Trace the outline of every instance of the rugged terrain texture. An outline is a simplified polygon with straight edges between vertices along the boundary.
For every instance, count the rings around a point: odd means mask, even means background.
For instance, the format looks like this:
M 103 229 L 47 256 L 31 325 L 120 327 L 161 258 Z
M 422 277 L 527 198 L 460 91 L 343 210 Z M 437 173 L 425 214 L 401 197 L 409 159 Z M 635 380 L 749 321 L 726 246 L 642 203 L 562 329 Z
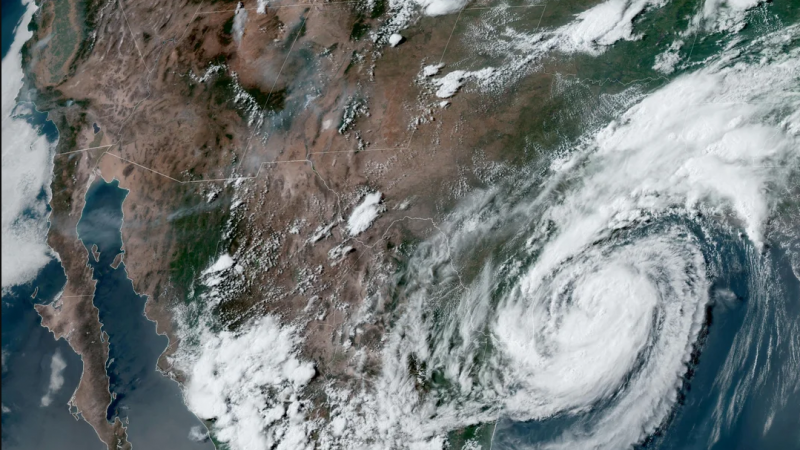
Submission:
M 198 275 L 222 252 L 235 256 L 241 275 L 224 289 L 226 297 L 214 313 L 230 328 L 267 311 L 304 326 L 304 355 L 314 361 L 321 379 L 348 382 L 352 374 L 347 360 L 363 348 L 368 363 L 374 366 L 392 296 L 387 283 L 410 243 L 436 232 L 440 215 L 471 185 L 481 184 L 481 177 L 503 175 L 493 161 L 505 159 L 524 144 L 513 141 L 514 131 L 536 113 L 530 98 L 547 98 L 552 78 L 546 73 L 530 77 L 507 97 L 492 99 L 466 91 L 443 104 L 420 79 L 423 65 L 469 58 L 469 49 L 458 45 L 456 17 L 422 18 L 403 32 L 406 41 L 396 48 L 388 47 L 381 26 L 387 15 L 385 3 L 376 2 L 371 10 L 362 2 L 273 3 L 261 14 L 253 1 L 237 12 L 237 2 L 145 1 L 44 1 L 36 19 L 37 31 L 25 51 L 30 92 L 40 109 L 48 109 L 60 132 L 53 187 L 50 244 L 60 256 L 70 281 L 57 305 L 39 307 L 44 323 L 84 358 L 84 374 L 73 403 L 111 449 L 126 445 L 123 424 L 106 422 L 109 382 L 105 370 L 108 348 L 92 299 L 94 287 L 86 249 L 75 233 L 87 188 L 97 174 L 131 191 L 124 204 L 124 262 L 137 292 L 148 296 L 146 313 L 172 341 L 167 357 L 177 344 L 171 310 L 189 299 Z M 347 216 L 367 192 L 382 192 L 382 214 L 366 232 L 352 237 L 346 227 Z M 168 358 L 161 358 L 161 368 L 170 372 Z

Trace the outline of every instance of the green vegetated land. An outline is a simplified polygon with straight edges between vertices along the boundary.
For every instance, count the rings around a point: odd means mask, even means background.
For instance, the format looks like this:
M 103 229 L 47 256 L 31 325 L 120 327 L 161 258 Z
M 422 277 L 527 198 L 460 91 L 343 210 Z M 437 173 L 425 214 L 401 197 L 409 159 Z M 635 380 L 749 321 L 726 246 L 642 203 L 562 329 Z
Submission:
M 35 34 L 23 49 L 23 60 L 27 70 L 26 76 L 32 79 L 36 79 L 31 69 L 41 61 L 43 55 L 47 55 L 45 73 L 46 80 L 38 80 L 39 88 L 52 87 L 62 82 L 77 70 L 78 65 L 90 55 L 94 44 L 95 36 L 93 32 L 96 28 L 100 15 L 100 10 L 107 5 L 103 0 L 58 0 L 49 2 L 42 2 L 41 8 L 27 28 Z
M 222 227 L 227 220 L 229 203 L 223 195 L 210 204 L 192 188 L 186 188 L 182 186 L 179 194 L 181 199 L 180 206 L 170 217 L 171 238 L 174 250 L 171 256 L 170 273 L 171 284 L 176 287 L 185 300 L 190 300 L 188 294 L 192 287 L 196 278 L 203 269 L 209 265 L 218 254 L 221 241 Z
M 52 26 L 52 34 L 46 48 L 50 57 L 48 68 L 51 80 L 57 80 L 62 78 L 66 75 L 64 69 L 70 59 L 75 52 L 78 43 L 80 39 L 80 30 L 75 24 L 83 20 L 82 15 L 77 11 L 73 12 L 73 3 L 66 1 L 53 1 L 54 15 Z

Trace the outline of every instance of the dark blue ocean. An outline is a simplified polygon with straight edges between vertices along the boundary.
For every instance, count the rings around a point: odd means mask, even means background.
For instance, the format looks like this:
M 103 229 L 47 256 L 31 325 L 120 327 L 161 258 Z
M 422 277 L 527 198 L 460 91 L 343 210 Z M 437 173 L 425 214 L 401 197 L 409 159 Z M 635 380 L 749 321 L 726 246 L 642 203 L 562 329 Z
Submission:
M 90 258 L 98 283 L 94 300 L 110 339 L 110 357 L 108 369 L 115 398 L 108 410 L 109 421 L 118 416 L 129 423 L 128 438 L 139 449 L 214 448 L 210 442 L 194 442 L 188 438 L 190 428 L 203 426 L 183 403 L 179 385 L 156 370 L 156 361 L 167 345 L 167 338 L 156 334 L 155 324 L 144 317 L 145 297 L 136 295 L 122 264 L 115 271 L 110 266 L 121 245 L 122 202 L 127 194 L 115 184 L 107 184 L 100 180 L 92 186 L 79 230 L 87 245 L 97 244 L 101 251 L 99 263 Z M 53 258 L 31 282 L 4 291 L 2 298 L 2 448 L 23 450 L 59 448 L 69 450 L 105 449 L 92 428 L 69 408 L 68 403 L 80 380 L 83 363 L 64 339 L 56 341 L 51 333 L 41 325 L 41 319 L 32 306 L 36 303 L 46 304 L 53 301 L 66 284 L 66 277 L 59 261 Z M 19 23 L 26 8 L 17 0 L 2 0 L 2 57 L 7 55 L 17 26 L 28 26 Z M 34 112 L 25 118 L 53 143 L 58 139 L 58 132 L 45 113 Z M 65 364 L 54 376 L 51 368 L 54 358 Z M 48 199 L 43 189 L 38 199 L 44 203 Z
M 79 237 L 90 252 L 94 245 L 100 253 L 97 262 L 90 256 L 89 263 L 94 269 L 94 276 L 97 281 L 94 303 L 98 309 L 103 328 L 109 334 L 110 352 L 107 368 L 111 383 L 111 392 L 115 397 L 108 410 L 108 420 L 120 417 L 128 426 L 128 438 L 136 447 L 148 449 L 187 449 L 214 448 L 210 441 L 202 442 L 191 441 L 188 437 L 192 427 L 205 431 L 204 425 L 185 407 L 179 385 L 156 369 L 157 360 L 168 344 L 168 338 L 157 334 L 155 324 L 144 316 L 146 297 L 136 294 L 126 272 L 124 262 L 115 269 L 111 265 L 122 248 L 121 228 L 122 222 L 122 205 L 128 192 L 120 188 L 117 180 L 107 183 L 99 178 L 92 185 L 86 195 L 86 204 L 78 228 Z
M 706 326 L 679 394 L 678 405 L 664 427 L 638 448 L 667 450 L 702 449 L 725 450 L 800 450 L 800 387 L 786 383 L 787 358 L 796 356 L 778 323 L 800 318 L 800 282 L 792 271 L 787 257 L 778 247 L 768 247 L 759 258 L 738 247 L 729 251 L 730 269 L 715 280 L 716 287 L 734 293 L 735 299 L 716 299 L 708 308 Z M 97 244 L 101 258 L 88 260 L 98 282 L 94 301 L 110 341 L 110 357 L 107 367 L 114 399 L 108 408 L 108 420 L 120 417 L 128 426 L 128 436 L 136 449 L 213 449 L 211 442 L 194 442 L 188 438 L 191 428 L 203 426 L 185 407 L 177 384 L 157 371 L 156 363 L 168 340 L 156 334 L 155 324 L 143 316 L 145 298 L 135 293 L 122 263 L 115 269 L 110 265 L 121 249 L 122 206 L 127 194 L 116 182 L 108 183 L 98 179 L 90 188 L 78 232 L 87 248 Z M 89 425 L 71 413 L 68 403 L 81 378 L 82 362 L 63 339 L 56 341 L 42 324 L 32 305 L 51 302 L 67 282 L 61 264 L 53 258 L 30 283 L 2 292 L 2 449 L 56 449 L 77 450 L 105 448 Z M 555 417 L 544 421 L 523 423 L 501 420 L 497 425 L 493 449 L 522 448 L 550 440 L 580 418 Z M 2 57 L 6 55 L 25 7 L 17 0 L 2 0 Z M 44 113 L 31 115 L 28 119 L 54 142 L 58 134 Z M 59 387 L 43 402 L 51 387 L 53 356 L 65 363 Z M 768 277 L 760 280 L 750 268 L 754 264 L 768 264 Z M 729 419 L 717 417 L 721 403 L 730 414 Z M 736 365 L 725 365 L 733 352 L 740 356 Z M 729 381 L 719 382 L 722 372 Z M 47 201 L 44 190 L 39 200 Z
M 786 332 L 796 332 L 797 327 L 786 327 L 800 318 L 800 282 L 792 271 L 791 262 L 785 252 L 775 247 L 768 248 L 763 255 L 754 255 L 728 243 L 717 246 L 716 251 L 723 247 L 725 270 L 715 278 L 713 290 L 731 292 L 735 297 L 724 298 L 714 297 L 706 312 L 706 325 L 701 335 L 680 392 L 678 403 L 667 423 L 646 441 L 637 446 L 635 450 L 800 450 L 800 391 L 796 384 L 800 361 L 793 362 L 797 355 L 792 338 Z M 558 416 L 540 421 L 520 422 L 500 419 L 495 432 L 493 449 L 515 449 L 534 448 L 543 443 L 551 442 L 568 429 L 572 429 L 597 412 L 590 410 L 581 415 Z M 752 270 L 756 264 L 769 265 L 764 270 Z M 733 365 L 725 365 L 732 359 L 738 362 Z M 724 417 L 719 417 L 719 409 L 724 410 Z
M 54 448 L 99 449 L 105 448 L 91 427 L 79 417 L 73 417 L 69 410 L 68 403 L 79 382 L 83 363 L 64 340 L 56 341 L 51 333 L 41 325 L 41 319 L 33 308 L 34 303 L 47 303 L 53 300 L 63 287 L 66 280 L 62 267 L 56 259 L 52 259 L 29 284 L 18 286 L 2 293 L 2 448 L 7 449 L 39 449 Z M 14 32 L 25 10 L 19 1 L 2 0 L 2 57 L 5 57 L 13 40 Z M 59 389 L 52 393 L 46 406 L 42 400 L 48 392 L 52 375 L 51 364 L 56 354 L 66 365 L 60 375 L 63 381 Z M 40 131 L 53 141 L 58 137 L 55 127 L 46 120 L 46 114 L 35 114 L 27 119 L 32 123 L 42 127 Z M 43 190 L 39 199 L 46 202 L 46 195 Z M 36 291 L 36 299 L 31 298 Z

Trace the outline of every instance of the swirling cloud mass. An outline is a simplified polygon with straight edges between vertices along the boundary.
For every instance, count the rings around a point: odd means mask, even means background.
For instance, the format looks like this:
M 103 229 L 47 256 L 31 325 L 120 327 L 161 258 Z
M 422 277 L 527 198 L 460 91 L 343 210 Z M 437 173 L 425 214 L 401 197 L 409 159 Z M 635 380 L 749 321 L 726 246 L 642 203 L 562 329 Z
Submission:
M 567 449 L 583 448 L 610 449 L 631 448 L 661 427 L 673 412 L 704 322 L 713 280 L 724 269 L 726 246 L 733 246 L 758 258 L 765 244 L 765 228 L 778 200 L 776 193 L 786 189 L 800 166 L 800 52 L 796 45 L 800 28 L 791 26 L 749 43 L 734 42 L 701 69 L 680 76 L 651 94 L 630 87 L 609 101 L 621 109 L 616 120 L 588 132 L 553 159 L 544 174 L 526 173 L 466 198 L 441 227 L 442 232 L 417 248 L 402 278 L 404 305 L 386 340 L 380 377 L 371 384 L 355 391 L 328 390 L 332 420 L 301 425 L 315 430 L 322 446 L 356 448 L 442 448 L 448 431 L 507 418 L 518 421 L 567 418 L 557 435 L 535 444 L 536 448 Z M 293 436 L 291 420 L 285 420 L 280 433 Z M 249 333 L 217 339 L 244 339 Z

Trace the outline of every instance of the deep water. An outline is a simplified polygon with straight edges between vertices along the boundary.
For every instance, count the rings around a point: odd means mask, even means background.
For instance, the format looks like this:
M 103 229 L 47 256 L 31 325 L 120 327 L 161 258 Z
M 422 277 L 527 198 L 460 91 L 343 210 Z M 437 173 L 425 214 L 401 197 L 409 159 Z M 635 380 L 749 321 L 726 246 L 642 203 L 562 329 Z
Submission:
M 50 303 L 63 288 L 66 278 L 60 263 L 53 258 L 29 283 L 4 290 L 2 297 L 2 449 L 39 449 L 58 448 L 68 450 L 105 449 L 92 428 L 78 416 L 71 416 L 68 403 L 80 380 L 83 363 L 64 339 L 56 341 L 51 333 L 41 325 L 41 319 L 33 307 L 35 303 Z M 26 8 L 17 0 L 2 0 L 2 58 L 6 56 L 14 37 L 15 27 L 28 24 L 18 24 Z M 60 355 L 66 365 L 60 374 L 62 381 L 61 386 L 51 394 L 50 403 L 45 406 L 41 400 L 48 392 L 52 377 L 51 363 L 55 354 Z M 40 132 L 46 135 L 54 143 L 58 137 L 54 124 L 46 120 L 47 114 L 34 112 L 27 120 L 40 128 Z M 47 195 L 43 189 L 38 199 L 46 203 Z
M 114 399 L 108 409 L 108 420 L 119 417 L 128 425 L 128 438 L 135 448 L 154 449 L 183 449 L 214 448 L 210 442 L 197 442 L 189 439 L 190 429 L 204 426 L 185 406 L 178 384 L 158 371 L 156 367 L 158 358 L 168 345 L 168 338 L 156 333 L 156 325 L 144 316 L 146 297 L 137 295 L 122 263 L 115 269 L 110 266 L 121 249 L 122 204 L 128 191 L 120 188 L 117 180 L 107 183 L 99 179 L 92 184 L 86 196 L 86 203 L 78 228 L 79 237 L 90 252 L 89 263 L 94 269 L 94 277 L 97 281 L 94 303 L 99 310 L 100 319 L 110 341 L 110 355 L 107 367 Z M 94 244 L 100 253 L 98 262 L 90 255 Z
M 33 307 L 34 302 L 46 303 L 52 300 L 64 286 L 66 279 L 60 263 L 54 259 L 29 284 L 17 286 L 2 294 L 2 344 L 3 360 L 2 383 L 2 449 L 40 449 L 57 448 L 69 450 L 98 449 L 105 448 L 91 427 L 85 421 L 70 414 L 68 403 L 80 380 L 82 369 L 81 359 L 63 339 L 56 341 L 51 333 L 41 325 L 41 319 Z M 42 405 L 42 399 L 48 391 L 51 375 L 51 360 L 57 351 L 67 364 L 62 373 L 63 385 L 53 394 L 51 403 L 47 406 Z M 36 301 L 30 297 L 36 291 Z
M 2 57 L 5 57 L 13 41 L 15 29 L 18 25 L 20 20 L 26 9 L 19 0 L 2 0 L 2 37 L 1 41 Z M 21 26 L 28 26 L 25 24 Z
M 792 341 L 780 335 L 790 331 L 780 325 L 782 319 L 800 317 L 800 281 L 795 277 L 788 256 L 779 247 L 770 247 L 761 256 L 754 249 L 744 250 L 728 242 L 717 246 L 717 250 L 723 249 L 723 270 L 715 277 L 712 289 L 712 303 L 707 310 L 706 325 L 679 393 L 679 401 L 667 423 L 656 433 L 638 446 L 637 450 L 655 449 L 668 450 L 800 449 L 800 394 L 781 370 L 792 366 Z M 493 449 L 536 448 L 539 444 L 551 442 L 566 430 L 579 428 L 583 420 L 590 420 L 596 409 L 575 415 L 567 414 L 539 421 L 517 422 L 507 419 L 499 419 L 494 432 Z M 741 363 L 731 366 L 725 363 L 733 358 Z
M 779 248 L 771 248 L 762 260 L 769 265 L 769 278 L 765 280 L 754 279 L 751 260 L 743 259 L 745 269 L 738 273 L 734 272 L 717 281 L 724 287 L 729 287 L 736 295 L 735 299 L 717 299 L 711 309 L 707 339 L 703 343 L 697 364 L 691 367 L 693 375 L 682 393 L 685 397 L 674 418 L 660 435 L 642 448 L 678 450 L 683 449 L 800 449 L 800 392 L 792 390 L 791 382 L 781 375 L 780 367 L 791 367 L 792 363 L 786 359 L 793 354 L 786 347 L 786 339 L 781 346 L 780 333 L 788 331 L 778 326 L 777 312 L 781 311 L 791 317 L 800 317 L 800 283 L 794 275 L 788 257 Z M 722 386 L 718 378 L 731 369 L 725 366 L 726 359 L 733 352 L 741 355 L 744 363 L 730 373 L 733 388 Z M 714 430 L 719 418 L 714 416 L 718 404 L 725 405 L 726 412 L 737 411 L 730 421 L 723 420 L 719 429 Z M 738 336 L 749 344 L 740 348 L 734 344 Z M 752 376 L 761 382 L 747 381 Z

